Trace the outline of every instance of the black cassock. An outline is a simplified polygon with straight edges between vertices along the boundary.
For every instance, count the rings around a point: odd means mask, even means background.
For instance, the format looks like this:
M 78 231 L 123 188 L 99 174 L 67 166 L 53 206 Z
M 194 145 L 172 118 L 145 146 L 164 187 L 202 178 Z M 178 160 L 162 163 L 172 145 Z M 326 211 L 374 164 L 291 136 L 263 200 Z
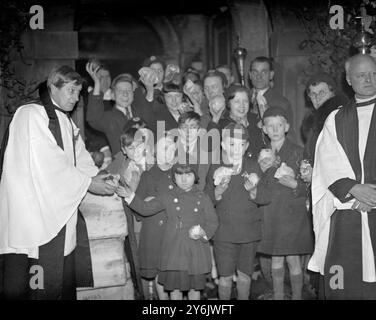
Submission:
M 331 215 L 329 241 L 324 270 L 324 298 L 329 299 L 376 299 L 376 282 L 363 282 L 362 255 L 362 238 L 361 215 L 357 210 L 337 210 Z M 329 186 L 329 190 L 342 202 L 348 201 L 352 198 L 347 196 L 349 190 L 356 184 L 362 183 L 362 171 L 359 153 L 359 122 L 357 109 L 363 106 L 370 105 L 370 101 L 360 104 L 356 104 L 352 101 L 338 111 L 335 117 L 335 122 L 337 138 L 345 152 L 357 179 L 343 178 L 338 180 Z M 373 109 L 363 161 L 364 177 L 364 183 L 376 183 L 376 106 Z M 376 256 L 376 210 L 374 209 L 367 213 L 368 217 L 368 222 L 374 255 Z M 343 285 L 343 289 L 336 289 L 330 281 L 334 274 L 331 266 L 341 266 L 343 269 L 344 280 Z

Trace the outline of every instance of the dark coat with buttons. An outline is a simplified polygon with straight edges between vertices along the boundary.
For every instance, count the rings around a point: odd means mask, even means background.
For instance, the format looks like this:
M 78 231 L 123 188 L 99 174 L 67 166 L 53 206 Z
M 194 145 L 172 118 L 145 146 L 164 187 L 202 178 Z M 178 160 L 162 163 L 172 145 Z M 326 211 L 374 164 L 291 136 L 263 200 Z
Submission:
M 219 219 L 219 227 L 213 239 L 215 241 L 219 241 L 235 243 L 246 243 L 261 240 L 261 213 L 257 205 L 250 198 L 249 192 L 245 190 L 244 185 L 245 179 L 241 176 L 245 173 L 255 173 L 261 176 L 261 170 L 256 160 L 252 157 L 244 156 L 241 172 L 237 175 L 232 175 L 227 189 L 222 195 L 222 199 L 218 201 L 215 200 L 214 193 L 215 189 L 213 177 L 216 169 L 222 166 L 229 166 L 222 163 L 212 165 L 207 176 L 206 191 L 216 205 L 216 209 Z
M 157 197 L 149 202 L 145 202 L 136 195 L 130 205 L 132 209 L 145 216 L 149 216 L 165 210 L 167 217 L 164 236 L 162 243 L 162 249 L 160 263 L 160 271 L 187 271 L 189 275 L 196 275 L 210 273 L 212 266 L 210 249 L 208 241 L 203 239 L 194 240 L 189 237 L 189 229 L 195 225 L 199 225 L 205 230 L 208 240 L 212 237 L 218 226 L 218 219 L 212 203 L 209 197 L 195 186 L 188 193 L 177 187 L 172 190 Z
M 300 163 L 303 157 L 303 148 L 286 139 L 277 155 L 281 158 L 281 162 L 285 162 L 288 166 L 294 170 L 298 184 L 296 189 L 292 189 L 279 183 L 274 176 L 277 168 L 272 167 L 267 170 L 258 184 L 256 202 L 268 204 L 262 207 L 263 213 L 263 237 L 258 248 L 260 252 L 270 255 L 284 255 L 307 254 L 312 253 L 313 247 L 313 229 L 310 214 L 307 210 L 306 203 L 306 186 L 304 182 L 298 178 Z
M 156 276 L 161 253 L 161 247 L 164 234 L 166 218 L 166 212 L 164 210 L 156 214 L 148 217 L 138 215 L 136 216 L 142 220 L 142 226 L 140 231 L 139 246 L 139 256 L 141 272 L 142 276 L 147 277 L 152 277 Z M 151 196 L 157 197 L 171 190 L 176 187 L 171 178 L 171 170 L 163 171 L 155 164 L 150 170 L 142 174 L 136 193 L 141 200 Z

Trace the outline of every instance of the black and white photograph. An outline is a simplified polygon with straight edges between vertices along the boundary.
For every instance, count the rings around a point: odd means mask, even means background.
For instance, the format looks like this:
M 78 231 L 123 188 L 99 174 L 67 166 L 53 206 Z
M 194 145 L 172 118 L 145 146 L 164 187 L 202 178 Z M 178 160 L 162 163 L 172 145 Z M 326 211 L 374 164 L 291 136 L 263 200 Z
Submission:
M 264 300 L 376 300 L 376 71 L 376 0 L 160 0 L 1 0 L 0 5 L 0 301 L 51 300 L 132 300 L 138 302 L 136 316 L 163 316 L 168 319 L 184 315 L 230 318 L 240 305 L 247 310 L 242 300 L 255 300 L 249 306 Z

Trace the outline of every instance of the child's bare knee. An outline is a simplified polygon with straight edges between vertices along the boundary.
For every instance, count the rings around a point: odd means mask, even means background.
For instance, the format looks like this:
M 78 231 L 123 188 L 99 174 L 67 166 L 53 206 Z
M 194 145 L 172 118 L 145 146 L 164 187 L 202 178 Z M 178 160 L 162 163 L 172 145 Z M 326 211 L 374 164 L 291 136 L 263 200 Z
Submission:
M 284 264 L 284 256 L 273 256 L 272 259 L 272 268 L 275 269 L 283 268 Z
M 251 277 L 248 275 L 238 270 L 237 271 L 238 278 L 237 281 L 247 282 L 251 282 Z
M 290 273 L 295 274 L 299 274 L 302 270 L 301 261 L 300 256 L 296 255 L 291 255 L 293 256 L 287 256 L 286 259 L 288 265 L 290 270 Z
M 219 285 L 226 287 L 231 287 L 232 285 L 233 277 L 232 275 L 230 276 L 220 276 L 219 281 Z

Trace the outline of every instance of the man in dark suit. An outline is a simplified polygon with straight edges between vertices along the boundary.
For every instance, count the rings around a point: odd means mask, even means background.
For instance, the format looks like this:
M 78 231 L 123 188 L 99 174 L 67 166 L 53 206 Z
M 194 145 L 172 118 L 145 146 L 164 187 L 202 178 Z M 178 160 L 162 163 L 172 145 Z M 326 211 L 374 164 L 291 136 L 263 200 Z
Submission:
M 273 88 L 271 86 L 274 76 L 273 64 L 270 58 L 261 56 L 256 58 L 250 63 L 249 77 L 253 85 L 252 94 L 252 101 L 253 107 L 250 112 L 259 113 L 260 121 L 265 110 L 269 107 L 280 107 L 285 110 L 292 124 L 294 123 L 293 118 L 294 120 L 292 109 L 289 101 L 282 95 Z M 288 134 L 288 137 L 295 142 L 297 137 L 294 129 L 292 125 Z
M 113 156 L 120 151 L 120 136 L 127 121 L 135 117 L 143 118 L 143 115 L 148 112 L 148 106 L 146 101 L 145 104 L 139 105 L 135 108 L 133 104 L 134 98 L 135 81 L 130 74 L 123 73 L 114 78 L 111 86 L 113 98 L 115 102 L 113 108 L 107 111 L 104 106 L 102 94 L 100 91 L 100 79 L 98 75 L 99 68 L 94 68 L 93 64 L 89 62 L 85 68 L 94 81 L 94 88 L 89 97 L 86 119 L 90 125 L 93 128 L 104 133 L 110 145 Z

